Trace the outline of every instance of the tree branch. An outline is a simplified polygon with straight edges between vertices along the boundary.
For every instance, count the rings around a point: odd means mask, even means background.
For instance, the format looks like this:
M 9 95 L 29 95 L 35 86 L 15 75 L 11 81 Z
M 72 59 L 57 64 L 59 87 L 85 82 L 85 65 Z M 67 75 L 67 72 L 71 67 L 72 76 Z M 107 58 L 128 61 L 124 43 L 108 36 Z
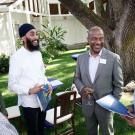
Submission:
M 95 9 L 93 10 L 95 10 L 97 15 L 100 16 L 105 20 L 106 20 L 107 26 L 112 30 L 114 30 L 114 24 L 110 18 L 108 12 L 108 10 L 106 9 L 108 5 L 108 1 L 106 0 L 96 0 L 94 1 L 95 5 L 94 3 Z M 106 3 L 106 7 L 104 7 L 105 5 L 104 4 Z
M 58 0 L 76 17 L 87 29 L 89 29 L 93 26 L 97 25 L 101 27 L 104 30 L 105 34 L 106 44 L 105 44 L 108 49 L 112 50 L 110 43 L 111 43 L 110 40 L 112 39 L 113 35 L 112 31 L 107 25 L 107 21 L 104 19 L 95 14 L 92 10 L 88 10 L 90 9 L 83 3 L 79 0 Z
M 106 14 L 103 6 L 103 1 L 101 0 L 96 0 L 94 1 L 95 3 L 95 10 L 97 15 L 100 16 L 104 18 L 106 18 Z
M 90 11 L 88 7 L 83 3 L 79 0 L 58 0 L 76 17 L 87 29 L 88 29 L 93 26 L 96 25 L 97 25 L 103 28 L 104 31 L 107 32 L 110 36 L 112 33 L 111 29 L 107 26 L 106 22 L 107 21 L 97 15 L 92 11 Z
M 120 19 L 122 14 L 123 14 L 124 9 L 124 5 L 125 1 L 124 3 L 125 0 L 109 0 L 109 2 L 111 5 L 110 6 L 112 7 L 113 11 L 114 19 L 116 23 L 119 22 Z

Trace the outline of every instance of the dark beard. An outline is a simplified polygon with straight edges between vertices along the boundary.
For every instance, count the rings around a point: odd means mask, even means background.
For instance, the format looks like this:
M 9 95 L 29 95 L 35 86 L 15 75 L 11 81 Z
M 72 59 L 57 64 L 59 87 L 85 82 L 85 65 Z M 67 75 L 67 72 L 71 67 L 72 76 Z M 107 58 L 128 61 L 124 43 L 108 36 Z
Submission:
M 27 47 L 29 51 L 38 51 L 40 48 L 39 44 L 39 40 L 36 41 L 38 41 L 37 45 L 33 45 L 33 42 L 29 39 L 27 37 Z

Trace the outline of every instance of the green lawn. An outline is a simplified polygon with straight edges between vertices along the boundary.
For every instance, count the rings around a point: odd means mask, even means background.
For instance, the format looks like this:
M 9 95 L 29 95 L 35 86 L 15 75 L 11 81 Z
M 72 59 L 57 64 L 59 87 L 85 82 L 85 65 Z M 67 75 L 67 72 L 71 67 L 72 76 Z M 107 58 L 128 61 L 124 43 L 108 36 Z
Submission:
M 71 86 L 73 79 L 76 63 L 71 57 L 72 54 L 75 53 L 79 53 L 85 51 L 85 49 L 82 49 L 78 50 L 74 50 L 65 52 L 58 57 L 58 58 L 54 60 L 48 65 L 47 66 L 46 75 L 49 77 L 57 78 L 58 79 L 64 83 L 64 85 L 58 88 L 53 94 L 52 102 L 50 103 L 50 107 L 52 107 L 55 96 L 55 92 L 62 91 Z M 4 92 L 3 93 L 4 98 L 7 107 L 9 106 L 16 105 L 17 103 L 17 97 L 15 94 L 11 93 L 7 90 L 7 82 L 8 76 L 6 75 L 0 75 L 0 91 Z M 126 122 L 121 119 L 118 115 L 115 115 L 114 117 L 114 121 L 115 135 L 135 135 L 135 129 L 128 126 Z M 85 135 L 87 134 L 84 119 L 81 110 L 81 108 L 77 107 L 76 110 L 75 125 L 76 123 L 76 131 L 77 135 Z M 49 128 L 50 129 L 45 129 L 47 135 L 54 135 L 53 129 Z M 129 103 L 129 99 L 124 99 L 121 101 L 125 104 L 127 104 Z M 15 122 L 15 125 L 19 131 L 23 131 L 21 129 L 18 129 L 18 126 Z M 67 125 L 63 125 L 65 126 L 60 127 L 60 131 L 61 130 Z M 24 130 L 22 134 L 21 132 L 22 135 L 26 133 L 25 132 Z

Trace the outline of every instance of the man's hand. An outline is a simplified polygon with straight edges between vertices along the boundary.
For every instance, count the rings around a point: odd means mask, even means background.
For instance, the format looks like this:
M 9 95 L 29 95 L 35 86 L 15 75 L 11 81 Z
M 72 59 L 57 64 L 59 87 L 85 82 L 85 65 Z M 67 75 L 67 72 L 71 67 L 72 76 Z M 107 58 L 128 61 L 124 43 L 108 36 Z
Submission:
M 134 109 L 133 105 L 129 105 L 130 106 L 127 106 L 129 114 L 130 113 L 134 113 Z
M 42 90 L 43 84 L 42 85 L 36 84 L 34 87 L 29 89 L 29 94 L 32 95 L 30 94 L 35 94 L 40 91 Z
M 127 119 L 128 124 L 131 126 L 135 127 L 135 118 L 131 118 L 133 119 Z
M 127 116 L 123 117 L 121 117 L 125 120 L 126 120 L 129 125 L 135 127 L 135 118 L 131 118 Z
M 82 97 L 86 98 L 92 95 L 94 91 L 92 88 L 88 87 L 84 87 L 81 92 L 82 92 Z
M 48 91 L 47 95 L 51 95 L 53 90 L 51 85 L 49 83 L 48 86 Z
M 128 107 L 127 105 L 129 115 L 131 115 L 131 117 L 127 116 L 122 116 L 120 117 L 127 121 L 129 125 L 135 127 L 135 117 L 133 105 L 129 105 Z M 133 117 L 133 118 L 132 119 L 132 117 Z

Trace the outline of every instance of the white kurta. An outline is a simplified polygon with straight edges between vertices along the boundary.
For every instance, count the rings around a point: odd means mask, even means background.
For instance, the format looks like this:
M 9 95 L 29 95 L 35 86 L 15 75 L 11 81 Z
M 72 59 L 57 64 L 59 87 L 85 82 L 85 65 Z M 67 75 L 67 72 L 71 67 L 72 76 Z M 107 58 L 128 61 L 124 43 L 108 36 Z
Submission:
M 28 107 L 35 108 L 39 107 L 39 103 L 38 103 L 36 94 L 29 95 L 28 93 L 30 88 L 32 88 L 37 84 L 45 84 L 47 83 L 47 79 L 45 75 L 44 74 L 45 68 L 44 70 L 44 65 L 41 54 L 39 51 L 35 51 L 31 52 L 22 47 L 12 56 L 11 55 L 10 62 L 9 75 L 9 79 L 8 86 L 10 90 L 18 94 L 18 104 L 24 107 Z

